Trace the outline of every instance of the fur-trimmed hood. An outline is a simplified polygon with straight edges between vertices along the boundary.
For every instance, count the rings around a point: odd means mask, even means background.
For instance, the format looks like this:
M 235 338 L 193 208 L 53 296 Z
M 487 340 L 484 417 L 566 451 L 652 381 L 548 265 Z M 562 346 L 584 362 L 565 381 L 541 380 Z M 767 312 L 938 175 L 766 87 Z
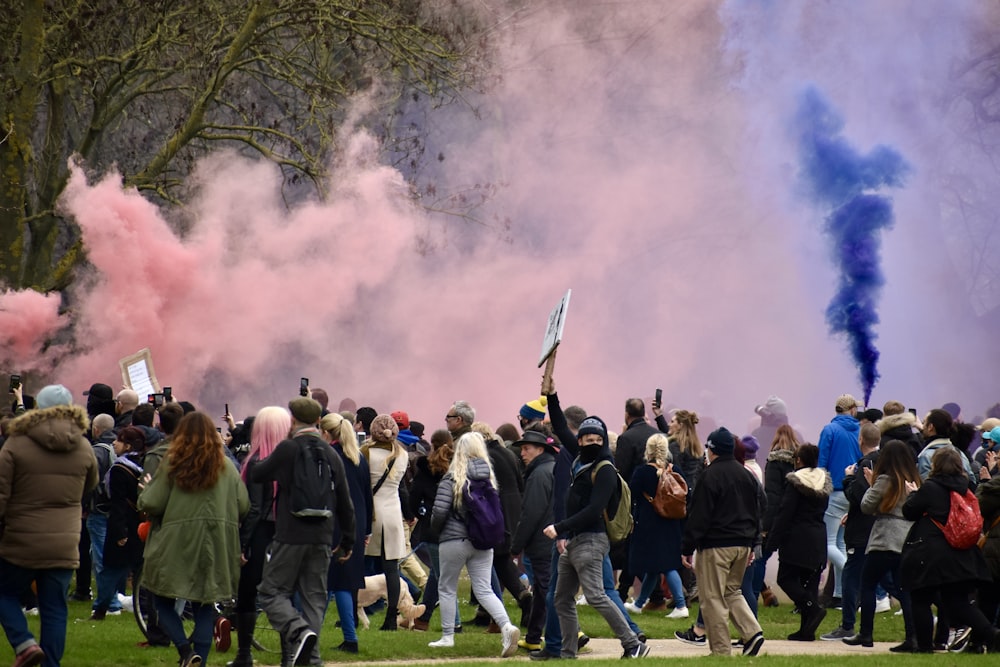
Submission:
M 787 481 L 801 494 L 818 498 L 829 497 L 832 492 L 833 488 L 831 477 L 825 469 L 819 468 L 803 468 L 792 472 L 786 476 Z
M 916 422 L 916 418 L 911 412 L 904 412 L 896 415 L 886 416 L 877 422 L 880 432 L 884 434 L 888 431 L 901 426 L 905 426 L 912 429 Z
M 69 451 L 76 447 L 78 440 L 89 427 L 90 421 L 85 409 L 77 405 L 58 405 L 43 409 L 31 410 L 11 421 L 9 425 L 10 437 L 26 436 L 43 448 L 53 451 Z
M 778 449 L 770 451 L 767 458 L 768 462 L 776 461 L 789 464 L 794 465 L 795 453 L 793 450 Z

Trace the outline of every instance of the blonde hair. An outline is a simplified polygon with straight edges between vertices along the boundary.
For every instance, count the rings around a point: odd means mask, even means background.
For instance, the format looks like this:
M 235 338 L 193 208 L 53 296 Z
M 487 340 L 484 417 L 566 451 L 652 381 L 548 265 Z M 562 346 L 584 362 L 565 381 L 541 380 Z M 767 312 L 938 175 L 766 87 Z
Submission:
M 695 426 L 700 422 L 696 412 L 685 410 L 677 410 L 673 415 L 680 427 L 680 432 L 672 434 L 679 446 L 680 451 L 688 454 L 696 458 L 700 458 L 704 456 L 704 449 L 696 431 Z
M 321 429 L 330 435 L 334 440 L 339 442 L 346 457 L 356 465 L 360 462 L 360 452 L 357 441 L 357 437 L 351 422 L 338 413 L 329 413 L 323 417 L 320 423 Z
M 487 422 L 475 421 L 470 427 L 471 431 L 481 434 L 485 442 L 493 441 L 498 439 L 495 433 Z
M 469 461 L 473 459 L 484 459 L 490 469 L 490 483 L 494 488 L 498 488 L 495 476 L 486 448 L 485 441 L 480 433 L 472 431 L 461 436 L 454 446 L 454 452 L 449 469 L 454 481 L 453 492 L 454 506 L 459 509 L 462 504 L 462 496 L 464 488 L 468 480 L 468 471 Z
M 656 465 L 661 468 L 665 468 L 667 464 L 672 461 L 672 457 L 669 451 L 669 442 L 667 436 L 661 433 L 656 433 L 647 439 L 645 450 L 645 460 Z

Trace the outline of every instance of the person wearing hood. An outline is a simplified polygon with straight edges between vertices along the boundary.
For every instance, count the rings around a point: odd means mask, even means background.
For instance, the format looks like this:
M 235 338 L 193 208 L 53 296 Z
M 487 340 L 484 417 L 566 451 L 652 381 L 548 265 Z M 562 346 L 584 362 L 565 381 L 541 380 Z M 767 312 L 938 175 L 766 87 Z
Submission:
M 890 400 L 883 405 L 883 417 L 876 423 L 882 435 L 880 444 L 884 445 L 891 440 L 900 440 L 908 445 L 915 460 L 924 446 L 924 442 L 916 426 L 917 419 L 913 413 L 907 411 L 904 405 L 898 401 Z
M 827 543 L 827 556 L 834 579 L 834 599 L 840 599 L 842 595 L 842 573 L 847 557 L 842 520 L 849 511 L 849 504 L 841 487 L 846 467 L 857 462 L 861 457 L 859 442 L 860 424 L 857 417 L 859 403 L 850 393 L 839 396 L 835 404 L 835 417 L 822 429 L 818 442 L 819 456 L 818 467 L 829 471 L 834 489 L 829 498 L 825 520 Z
M 932 409 L 924 419 L 923 433 L 925 445 L 917 457 L 917 467 L 922 479 L 926 480 L 932 468 L 932 459 L 941 448 L 950 448 L 961 454 L 960 450 L 952 444 L 951 437 L 954 430 L 954 420 L 948 412 L 942 409 Z M 961 458 L 963 467 L 972 489 L 978 484 L 979 476 L 973 473 L 968 457 L 962 454 Z
M 760 483 L 734 456 L 736 439 L 728 429 L 721 427 L 711 433 L 706 444 L 709 463 L 692 495 L 682 538 L 681 559 L 684 567 L 695 569 L 699 587 L 699 594 L 709 646 L 713 655 L 730 655 L 732 649 L 728 621 L 732 619 L 743 642 L 743 655 L 756 656 L 764 642 L 762 629 L 742 593 L 741 587 L 745 571 L 759 549 L 764 496 Z
M 491 587 L 493 549 L 476 549 L 469 537 L 463 500 L 464 489 L 470 480 L 489 480 L 489 484 L 496 490 L 497 485 L 483 437 L 477 432 L 467 432 L 456 441 L 452 460 L 448 471 L 438 485 L 431 514 L 431 527 L 439 536 L 440 579 L 438 585 L 441 614 L 442 638 L 427 644 L 433 648 L 449 648 L 454 646 L 454 621 L 458 597 L 458 579 L 463 566 L 467 569 L 473 590 L 480 605 L 484 607 L 501 630 L 502 640 L 501 657 L 509 657 L 515 653 L 520 635 L 520 629 L 512 624 L 501 600 Z
M 918 653 L 933 653 L 934 620 L 930 604 L 938 604 L 939 615 L 945 614 L 953 626 L 971 627 L 971 642 L 987 647 L 990 652 L 1000 652 L 1000 632 L 970 601 L 970 596 L 980 584 L 991 582 L 992 578 L 982 551 L 975 545 L 967 549 L 957 549 L 951 546 L 939 525 L 946 524 L 951 508 L 952 491 L 962 496 L 972 487 L 962 465 L 968 461 L 955 447 L 941 447 L 933 456 L 929 477 L 918 487 L 915 483 L 905 482 L 909 494 L 902 508 L 903 518 L 914 522 L 903 545 L 900 568 L 902 586 L 910 591 L 913 625 Z
M 795 470 L 787 475 L 787 481 L 774 522 L 768 534 L 766 549 L 768 553 L 779 552 L 778 584 L 800 611 L 800 629 L 787 638 L 793 641 L 814 641 L 816 631 L 827 612 L 819 604 L 819 579 L 826 560 L 824 516 L 833 487 L 830 474 L 818 465 L 819 447 L 807 443 L 797 448 L 795 456 Z
M 588 604 L 602 615 L 624 648 L 623 658 L 641 658 L 649 654 L 649 648 L 630 627 L 623 613 L 610 599 L 604 589 L 603 562 L 610 550 L 610 543 L 603 516 L 607 508 L 616 507 L 622 492 L 609 444 L 606 424 L 597 416 L 590 416 L 583 421 L 577 433 L 576 444 L 562 442 L 577 454 L 572 466 L 572 482 L 567 495 L 565 518 L 544 528 L 544 534 L 551 539 L 567 537 L 565 549 L 559 557 L 555 599 L 555 608 L 559 619 L 562 638 L 561 658 L 575 659 L 577 653 L 579 625 L 575 597 L 578 589 L 582 588 Z
M 0 622 L 16 656 L 15 665 L 59 665 L 65 649 L 68 588 L 75 569 L 79 566 L 79 553 L 81 501 L 98 483 L 97 461 L 85 434 L 90 424 L 84 407 L 73 405 L 71 392 L 62 385 L 48 385 L 36 397 L 37 408 L 10 421 L 10 436 L 0 451 L 0 523 L 4 528 L 0 537 Z M 40 619 L 40 645 L 29 628 L 19 601 L 35 582 Z

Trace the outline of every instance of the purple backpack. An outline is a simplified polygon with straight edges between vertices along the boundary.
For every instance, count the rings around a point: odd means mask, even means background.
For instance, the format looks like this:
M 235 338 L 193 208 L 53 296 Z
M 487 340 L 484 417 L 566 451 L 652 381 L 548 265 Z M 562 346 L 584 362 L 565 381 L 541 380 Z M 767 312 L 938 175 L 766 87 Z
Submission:
M 463 503 L 465 514 L 465 522 L 469 538 L 474 548 L 478 550 L 487 550 L 502 545 L 505 539 L 505 523 L 498 492 L 490 483 L 489 479 L 469 479 L 463 490 Z

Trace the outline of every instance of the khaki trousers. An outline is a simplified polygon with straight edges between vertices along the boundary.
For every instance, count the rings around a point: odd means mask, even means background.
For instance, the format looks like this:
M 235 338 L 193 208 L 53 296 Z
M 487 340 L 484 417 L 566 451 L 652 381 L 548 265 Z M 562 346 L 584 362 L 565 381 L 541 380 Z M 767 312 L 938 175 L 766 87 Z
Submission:
M 725 547 L 699 550 L 696 555 L 695 568 L 699 589 L 700 606 L 708 637 L 710 649 L 713 655 L 731 655 L 731 643 L 728 621 L 732 620 L 744 642 L 762 630 L 741 592 L 741 586 L 751 549 L 747 547 Z

